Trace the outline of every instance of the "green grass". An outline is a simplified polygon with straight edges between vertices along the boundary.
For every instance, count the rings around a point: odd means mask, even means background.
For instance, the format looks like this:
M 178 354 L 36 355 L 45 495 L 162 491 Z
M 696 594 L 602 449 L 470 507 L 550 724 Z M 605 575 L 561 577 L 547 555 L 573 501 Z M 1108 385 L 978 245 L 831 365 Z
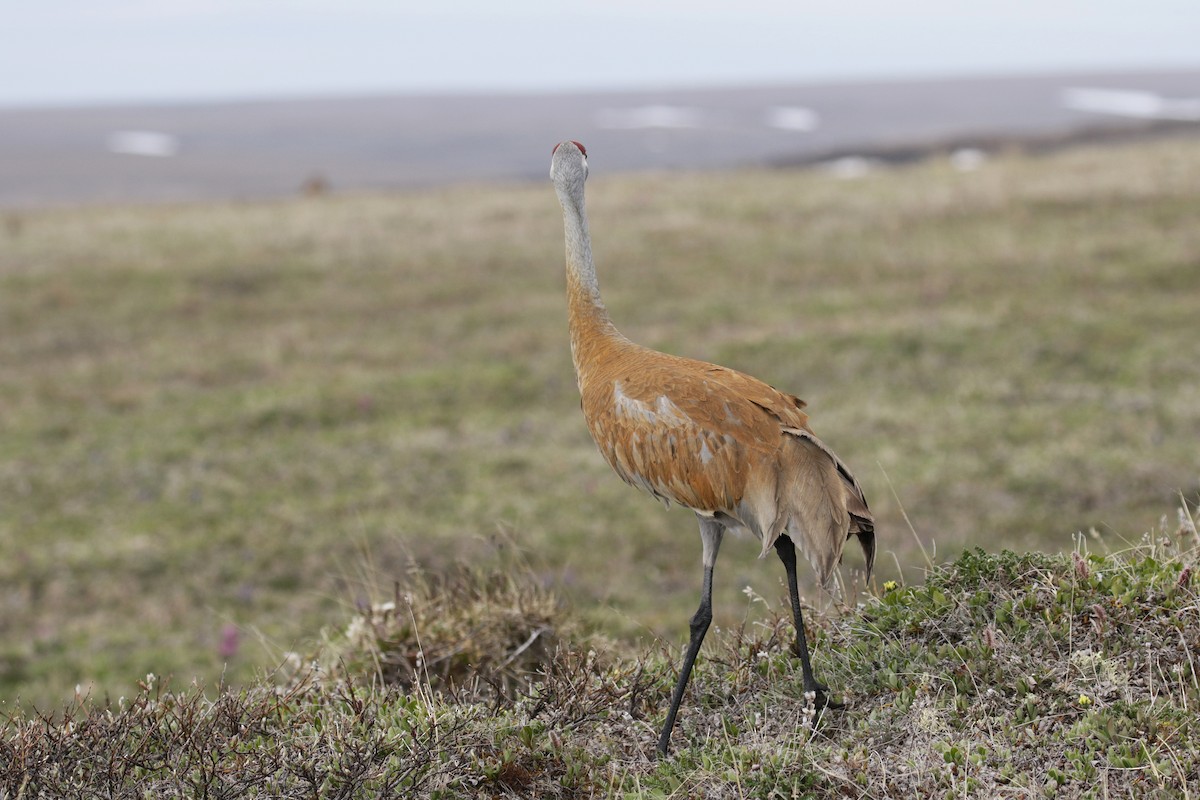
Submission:
M 130 696 L 145 673 L 249 687 L 293 651 L 308 652 L 322 628 L 414 560 L 434 575 L 458 561 L 491 564 L 496 534 L 536 557 L 541 580 L 618 643 L 683 638 L 699 587 L 699 545 L 689 513 L 663 509 L 614 478 L 590 442 L 580 416 L 566 339 L 560 211 L 548 184 L 237 204 L 26 212 L 0 232 L 0 698 L 53 709 L 76 691 Z M 638 342 L 740 368 L 807 399 L 816 429 L 856 472 L 878 517 L 881 579 L 916 580 L 925 562 L 900 508 L 938 561 L 969 548 L 1065 551 L 1078 530 L 1135 538 L 1197 485 L 1200 390 L 1196 310 L 1200 305 L 1200 141 L 1184 139 L 1120 148 L 1079 149 L 1045 157 L 1006 156 L 964 175 L 937 161 L 878 173 L 853 183 L 806 171 L 610 176 L 594 152 L 589 200 L 602 288 L 619 327 Z M 743 586 L 771 600 L 782 594 L 778 564 L 755 561 L 757 546 L 733 540 L 724 547 L 715 585 L 717 625 L 730 629 L 750 614 Z M 229 625 L 241 632 L 237 653 L 221 653 Z

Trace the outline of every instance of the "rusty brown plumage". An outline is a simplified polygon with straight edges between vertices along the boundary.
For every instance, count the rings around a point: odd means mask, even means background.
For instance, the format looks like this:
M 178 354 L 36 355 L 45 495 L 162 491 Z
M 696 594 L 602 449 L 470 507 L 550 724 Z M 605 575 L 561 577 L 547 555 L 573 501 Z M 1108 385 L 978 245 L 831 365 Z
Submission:
M 840 461 L 811 431 L 803 402 L 743 373 L 703 362 L 659 353 L 616 337 L 599 340 L 592 361 L 578 372 L 584 416 L 591 434 L 609 465 L 628 483 L 666 501 L 674 502 L 700 513 L 734 521 L 760 538 L 764 556 L 786 531 L 810 561 L 822 583 L 828 583 L 848 535 L 859 535 L 870 568 L 874 552 L 871 518 L 860 486 Z
M 861 488 L 842 461 L 811 431 L 804 402 L 744 373 L 712 364 L 654 351 L 629 341 L 615 329 L 599 295 L 584 206 L 584 184 L 587 174 L 587 156 L 579 144 L 565 141 L 555 148 L 550 172 L 563 208 L 566 245 L 568 313 L 573 358 L 587 427 L 607 462 L 623 480 L 663 501 L 693 509 L 699 521 L 704 549 L 705 579 L 700 608 L 692 621 L 692 638 L 658 748 L 665 753 L 683 689 L 711 616 L 711 572 L 725 530 L 748 530 L 761 540 L 763 556 L 774 547 L 786 566 L 797 629 L 796 649 L 802 660 L 805 688 L 824 698 L 824 689 L 811 674 L 796 585 L 794 546 L 798 546 L 824 585 L 828 584 L 848 538 L 855 535 L 863 548 L 869 575 L 874 559 L 874 524 Z

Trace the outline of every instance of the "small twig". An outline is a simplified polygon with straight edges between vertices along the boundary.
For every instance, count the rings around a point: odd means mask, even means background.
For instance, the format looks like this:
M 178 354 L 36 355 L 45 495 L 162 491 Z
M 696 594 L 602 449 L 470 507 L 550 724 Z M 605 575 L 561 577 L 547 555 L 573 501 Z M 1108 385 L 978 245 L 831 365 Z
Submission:
M 629 701 L 629 713 L 632 718 L 637 718 L 636 709 L 636 704 L 638 696 L 640 692 L 640 683 L 645 667 L 644 661 L 639 658 L 638 665 L 638 669 L 630 684 Z
M 526 641 L 515 650 L 498 668 L 502 670 L 510 664 L 522 653 L 531 646 L 542 633 L 546 632 L 547 629 L 543 627 L 535 630 Z

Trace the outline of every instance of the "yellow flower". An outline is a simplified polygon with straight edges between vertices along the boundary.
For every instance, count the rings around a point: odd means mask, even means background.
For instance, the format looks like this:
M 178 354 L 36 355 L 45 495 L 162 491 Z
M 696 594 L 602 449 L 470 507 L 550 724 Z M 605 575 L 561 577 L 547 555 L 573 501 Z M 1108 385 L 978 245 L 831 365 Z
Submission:
M 890 592 L 895 590 L 898 586 L 897 582 L 893 580 L 888 580 L 883 584 L 883 588 L 885 592 Z
M 1078 701 L 1079 705 L 1085 707 L 1090 705 L 1093 701 L 1088 695 L 1084 694 L 1079 694 Z

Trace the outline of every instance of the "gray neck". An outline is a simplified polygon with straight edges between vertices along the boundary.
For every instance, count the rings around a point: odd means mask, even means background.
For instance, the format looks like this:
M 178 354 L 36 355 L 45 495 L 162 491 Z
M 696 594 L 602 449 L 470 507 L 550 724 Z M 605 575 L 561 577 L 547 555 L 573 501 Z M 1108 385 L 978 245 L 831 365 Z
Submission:
M 583 207 L 583 198 L 578 194 L 569 194 L 559 189 L 558 195 L 564 212 L 564 226 L 566 246 L 566 262 L 567 270 L 577 287 L 591 302 L 597 309 L 604 310 L 604 305 L 600 295 L 591 247 L 589 230 Z

